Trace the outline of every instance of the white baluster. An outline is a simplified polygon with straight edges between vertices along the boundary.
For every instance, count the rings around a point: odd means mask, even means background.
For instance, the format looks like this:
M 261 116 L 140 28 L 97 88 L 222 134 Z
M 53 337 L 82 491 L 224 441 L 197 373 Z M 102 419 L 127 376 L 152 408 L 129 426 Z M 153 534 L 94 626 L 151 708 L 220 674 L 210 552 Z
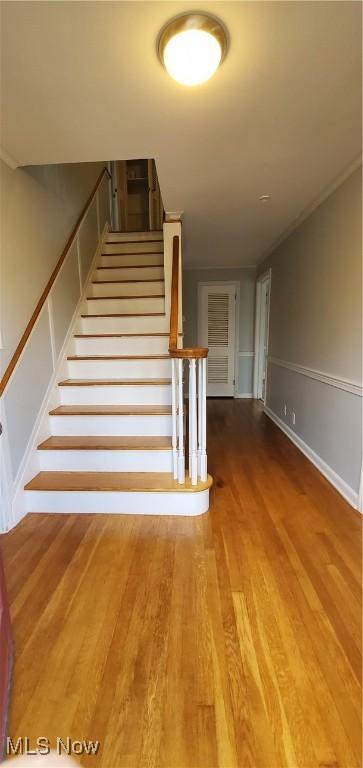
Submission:
M 198 477 L 201 477 L 201 461 L 202 439 L 202 360 L 200 357 L 198 360 L 198 392 L 197 396 L 198 410 L 198 448 L 197 452 L 198 464 Z
M 198 467 L 197 444 L 197 408 L 196 385 L 196 360 L 192 358 L 189 362 L 189 398 L 190 420 L 189 448 L 190 458 L 189 472 L 192 485 L 196 485 L 198 478 Z
M 183 420 L 184 416 L 183 401 L 183 362 L 181 358 L 178 361 L 178 482 L 182 485 L 185 481 L 185 467 L 184 444 L 184 438 L 183 433 L 184 427 Z
M 206 358 L 202 358 L 202 376 L 201 399 L 201 437 L 200 460 L 200 478 L 203 482 L 207 480 L 207 464 L 206 441 L 206 400 L 207 378 L 207 362 Z
M 174 479 L 178 479 L 178 464 L 177 441 L 177 406 L 176 408 L 177 393 L 176 362 L 174 358 L 172 358 L 172 426 L 172 441 L 173 463 L 173 473 Z

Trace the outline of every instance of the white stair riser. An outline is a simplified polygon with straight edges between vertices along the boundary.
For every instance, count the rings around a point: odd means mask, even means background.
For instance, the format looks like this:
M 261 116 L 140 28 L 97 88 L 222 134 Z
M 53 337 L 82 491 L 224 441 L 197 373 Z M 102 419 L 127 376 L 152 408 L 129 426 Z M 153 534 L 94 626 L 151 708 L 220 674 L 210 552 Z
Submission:
M 103 379 L 118 378 L 137 379 L 167 378 L 171 377 L 171 359 L 158 359 L 152 360 L 148 359 L 132 360 L 106 359 L 104 360 L 68 360 L 68 368 L 69 374 L 68 378 L 85 379 Z
M 172 450 L 131 450 L 127 451 L 115 450 L 38 450 L 41 471 L 72 471 L 89 472 L 93 471 L 106 472 L 145 472 L 145 467 L 150 472 L 173 472 Z
M 158 240 L 163 241 L 163 231 L 151 231 L 149 232 L 109 232 L 106 238 L 106 242 L 109 243 L 120 241 L 146 242 L 149 240 Z
M 90 295 L 95 296 L 134 296 L 157 295 L 164 294 L 164 280 L 153 282 L 146 281 L 142 282 L 93 282 L 90 289 Z
M 66 416 L 50 416 L 50 421 L 51 435 L 56 436 L 164 436 L 171 436 L 172 428 L 171 415 L 129 415 L 125 416 L 113 415 L 68 415 Z
M 87 387 L 79 386 L 65 386 L 59 387 L 60 401 L 62 405 L 167 405 L 171 404 L 171 385 L 147 386 L 109 386 L 92 386 Z
M 170 515 L 193 516 L 205 513 L 209 506 L 209 490 L 188 493 L 168 492 L 164 493 L 152 492 L 110 492 L 106 493 L 83 491 L 68 492 L 56 491 L 25 491 L 27 512 L 67 513 L 81 513 Z
M 163 252 L 163 242 L 159 241 L 155 242 L 149 241 L 147 243 L 143 242 L 135 242 L 130 243 L 128 242 L 122 242 L 104 243 L 102 250 L 102 254 L 117 253 L 127 254 L 142 253 L 158 253 Z
M 169 338 L 165 337 L 129 337 L 125 336 L 119 337 L 101 337 L 97 338 L 86 338 L 82 339 L 76 338 L 72 341 L 75 355 L 136 355 L 159 354 L 168 354 Z
M 87 314 L 132 314 L 155 313 L 164 312 L 165 303 L 164 298 L 142 298 L 124 299 L 109 298 L 101 299 L 87 299 Z
M 119 317 L 81 317 L 79 325 L 78 332 L 87 334 L 94 333 L 169 333 L 168 323 L 165 315 L 155 317 L 149 316 Z
M 98 263 L 98 267 L 126 267 L 138 265 L 145 266 L 164 266 L 164 259 L 163 254 L 134 254 L 132 255 L 100 255 Z
M 94 274 L 94 280 L 145 280 L 164 279 L 164 271 L 163 266 L 129 267 L 117 267 L 114 264 L 115 268 L 98 268 Z

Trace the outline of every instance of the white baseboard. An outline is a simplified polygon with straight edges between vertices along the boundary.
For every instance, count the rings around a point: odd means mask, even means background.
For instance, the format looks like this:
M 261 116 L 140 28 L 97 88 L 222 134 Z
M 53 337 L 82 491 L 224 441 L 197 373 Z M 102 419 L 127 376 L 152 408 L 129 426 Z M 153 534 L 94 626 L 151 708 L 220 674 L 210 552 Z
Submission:
M 354 509 L 359 509 L 359 494 L 355 491 L 317 454 L 287 425 L 265 404 L 264 411 L 266 414 L 287 436 L 296 446 L 314 465 L 334 487 Z
M 252 399 L 254 398 L 254 394 L 252 393 L 235 393 L 234 396 L 235 399 Z
M 95 266 L 108 230 L 107 222 L 101 235 L 84 284 L 82 292 L 75 309 L 54 370 L 50 379 L 46 393 L 34 424 L 32 432 L 13 485 L 13 495 L 11 509 L 11 524 L 6 527 L 6 531 L 15 526 L 27 513 L 24 488 L 25 484 L 40 470 L 40 466 L 37 448 L 38 444 L 49 434 L 48 424 L 49 420 L 49 410 L 59 404 L 58 387 L 58 381 L 63 377 L 62 372 L 66 373 L 66 357 L 69 345 L 72 339 L 82 304 L 85 299 Z

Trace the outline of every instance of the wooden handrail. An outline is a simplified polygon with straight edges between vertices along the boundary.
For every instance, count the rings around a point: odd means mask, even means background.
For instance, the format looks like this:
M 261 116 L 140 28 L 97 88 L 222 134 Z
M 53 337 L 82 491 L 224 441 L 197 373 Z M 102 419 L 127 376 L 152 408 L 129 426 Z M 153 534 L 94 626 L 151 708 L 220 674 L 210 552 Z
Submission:
M 177 348 L 178 332 L 179 302 L 179 236 L 174 234 L 173 239 L 172 273 L 171 288 L 170 321 L 169 348 L 169 352 L 172 358 L 181 359 L 193 359 L 206 358 L 208 355 L 208 348 L 193 347 L 191 348 Z
M 92 203 L 105 174 L 112 178 L 106 166 L 102 170 L 91 193 L 90 194 L 75 224 L 63 250 L 51 275 L 48 281 L 20 340 L 0 382 L 0 396 L 3 394 L 33 328 L 47 299 L 53 285 L 63 264 L 76 235 L 85 216 Z

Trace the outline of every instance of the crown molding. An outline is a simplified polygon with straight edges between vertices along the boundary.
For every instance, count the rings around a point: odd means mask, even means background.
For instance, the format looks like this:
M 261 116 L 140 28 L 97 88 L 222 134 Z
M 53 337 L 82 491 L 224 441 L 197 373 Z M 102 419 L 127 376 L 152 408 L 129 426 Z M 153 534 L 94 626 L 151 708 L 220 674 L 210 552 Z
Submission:
M 18 166 L 19 168 L 20 163 L 11 156 L 0 146 L 0 159 L 13 170 L 15 170 Z
M 340 186 L 350 175 L 362 165 L 362 154 L 361 154 L 352 162 L 322 190 L 320 194 L 299 214 L 264 253 L 258 262 L 258 266 L 275 251 L 279 245 L 285 241 L 292 233 L 296 229 Z

